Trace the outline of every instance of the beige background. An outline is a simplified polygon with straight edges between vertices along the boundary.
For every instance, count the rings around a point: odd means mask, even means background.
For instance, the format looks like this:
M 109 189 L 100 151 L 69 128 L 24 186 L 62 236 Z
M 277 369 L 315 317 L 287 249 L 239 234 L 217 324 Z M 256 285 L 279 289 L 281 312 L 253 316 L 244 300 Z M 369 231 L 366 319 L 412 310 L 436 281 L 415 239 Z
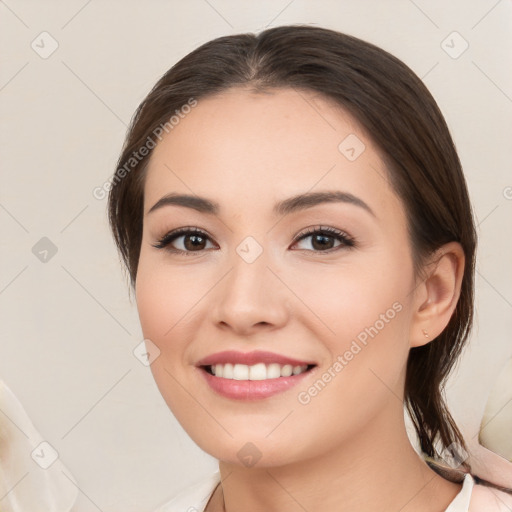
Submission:
M 468 438 L 475 436 L 493 380 L 512 354 L 511 321 L 512 143 L 512 4 L 508 1 L 324 1 L 283 0 L 250 2 L 230 0 L 149 1 L 93 0 L 0 0 L 1 31 L 0 104 L 1 179 L 0 202 L 1 239 L 0 280 L 0 375 L 21 401 L 38 429 L 77 479 L 80 491 L 75 511 L 149 511 L 183 487 L 217 467 L 214 459 L 200 451 L 176 422 L 160 396 L 149 371 L 131 353 L 142 339 L 135 305 L 129 302 L 126 283 L 106 224 L 106 200 L 96 200 L 91 192 L 112 175 L 130 116 L 154 83 L 173 63 L 200 44 L 218 36 L 291 23 L 311 23 L 343 31 L 373 42 L 401 58 L 424 80 L 438 102 L 451 129 L 464 166 L 479 226 L 480 241 L 477 280 L 477 323 L 472 340 L 448 386 L 449 403 Z M 43 263 L 31 250 L 45 236 L 58 248 L 56 254 Z M 52 49 L 53 39 L 59 46 L 47 59 L 39 55 Z M 469 49 L 454 59 L 466 40 Z

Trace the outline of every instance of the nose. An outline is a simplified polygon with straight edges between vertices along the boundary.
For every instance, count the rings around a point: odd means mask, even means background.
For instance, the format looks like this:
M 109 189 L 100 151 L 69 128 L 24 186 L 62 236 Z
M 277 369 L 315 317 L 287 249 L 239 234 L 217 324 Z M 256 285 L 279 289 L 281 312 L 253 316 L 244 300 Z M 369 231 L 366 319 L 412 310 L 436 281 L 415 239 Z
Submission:
M 214 305 L 212 309 L 213 319 L 217 326 L 225 330 L 231 330 L 234 334 L 247 336 L 265 330 L 272 330 L 282 327 L 288 320 L 290 312 L 290 302 L 292 294 L 277 275 L 264 251 L 255 260 L 245 259 L 243 254 L 235 253 L 231 261 L 231 268 L 216 288 L 215 294 L 212 298 Z

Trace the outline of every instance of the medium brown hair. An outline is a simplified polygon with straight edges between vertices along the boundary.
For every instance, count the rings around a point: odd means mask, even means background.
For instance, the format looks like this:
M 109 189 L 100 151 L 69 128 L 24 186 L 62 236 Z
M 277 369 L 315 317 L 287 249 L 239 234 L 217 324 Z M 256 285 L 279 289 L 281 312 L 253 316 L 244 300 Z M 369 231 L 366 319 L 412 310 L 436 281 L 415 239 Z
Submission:
M 447 408 L 443 395 L 444 384 L 468 337 L 473 318 L 474 272 L 476 237 L 471 205 L 461 165 L 446 123 L 434 99 L 422 82 L 403 62 L 378 47 L 354 37 L 323 28 L 304 25 L 274 27 L 257 34 L 244 34 L 221 37 L 206 43 L 187 55 L 164 74 L 138 108 L 132 120 L 118 164 L 118 169 L 126 163 L 154 131 L 192 98 L 199 100 L 233 87 L 248 87 L 259 92 L 281 87 L 312 91 L 332 100 L 356 119 L 379 149 L 388 171 L 390 182 L 405 206 L 415 267 L 418 272 L 428 257 L 444 244 L 454 241 L 461 244 L 465 255 L 465 265 L 459 301 L 447 327 L 434 341 L 411 349 L 407 364 L 405 388 L 405 403 L 418 435 L 421 450 L 429 457 L 436 458 L 445 450 L 457 444 L 466 449 L 464 440 Z M 129 272 L 132 287 L 135 283 L 142 236 L 144 176 L 151 152 L 111 188 L 109 198 L 109 218 L 115 241 Z

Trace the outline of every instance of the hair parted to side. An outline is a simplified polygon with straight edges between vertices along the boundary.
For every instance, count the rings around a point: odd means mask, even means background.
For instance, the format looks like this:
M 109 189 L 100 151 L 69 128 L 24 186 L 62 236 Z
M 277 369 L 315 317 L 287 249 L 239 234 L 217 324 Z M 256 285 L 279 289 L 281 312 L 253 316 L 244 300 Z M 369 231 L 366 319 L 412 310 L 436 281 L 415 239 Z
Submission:
M 407 213 L 410 239 L 416 270 L 438 248 L 451 241 L 460 242 L 465 254 L 465 267 L 459 300 L 449 324 L 436 340 L 410 350 L 407 366 L 405 389 L 405 403 L 418 435 L 422 451 L 429 457 L 438 458 L 441 451 L 457 444 L 466 449 L 464 440 L 447 408 L 443 395 L 444 384 L 468 337 L 472 325 L 476 236 L 471 206 L 461 165 L 446 123 L 434 99 L 419 78 L 401 61 L 385 51 L 360 39 L 331 30 L 307 25 L 273 27 L 258 34 L 244 34 L 221 37 L 206 43 L 187 55 L 164 74 L 138 108 L 132 120 L 118 164 L 118 169 L 144 144 L 148 136 L 192 98 L 197 101 L 233 87 L 246 87 L 256 91 L 285 88 L 319 93 L 335 102 L 356 119 L 379 149 L 388 171 L 391 184 L 402 201 Z M 131 284 L 135 285 L 142 234 L 144 176 L 151 152 L 111 189 L 109 196 L 109 219 L 116 244 L 129 272 Z

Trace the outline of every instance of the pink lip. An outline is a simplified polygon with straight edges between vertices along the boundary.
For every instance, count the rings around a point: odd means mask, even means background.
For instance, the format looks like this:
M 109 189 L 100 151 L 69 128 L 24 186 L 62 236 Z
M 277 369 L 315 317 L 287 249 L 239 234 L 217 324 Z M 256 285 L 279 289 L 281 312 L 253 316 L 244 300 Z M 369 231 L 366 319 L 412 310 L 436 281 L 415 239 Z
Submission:
M 228 363 L 237 364 L 242 364 L 250 366 L 259 363 L 263 363 L 267 364 L 276 363 L 283 365 L 289 364 L 293 366 L 312 365 L 317 364 L 311 361 L 302 361 L 290 358 L 282 355 L 264 351 L 254 351 L 245 353 L 236 351 L 225 351 L 212 354 L 202 359 L 196 363 L 196 366 L 208 366 L 218 364 L 224 364 Z
M 302 361 L 271 352 L 261 351 L 244 352 L 232 351 L 224 351 L 207 356 L 196 363 L 198 369 L 209 386 L 217 393 L 228 398 L 240 400 L 254 400 L 266 398 L 287 390 L 298 384 L 304 378 L 311 373 L 312 369 L 297 375 L 262 380 L 258 381 L 227 379 L 211 375 L 204 367 L 227 363 L 248 365 L 249 366 L 261 363 L 269 364 L 274 363 L 293 366 L 316 365 L 316 363 L 309 361 Z
M 298 384 L 303 379 L 311 374 L 315 369 L 310 370 L 300 374 L 287 377 L 282 377 L 257 381 L 227 379 L 213 376 L 203 368 L 198 368 L 198 370 L 203 376 L 207 383 L 213 391 L 227 398 L 239 400 L 255 400 L 267 398 L 290 389 Z

